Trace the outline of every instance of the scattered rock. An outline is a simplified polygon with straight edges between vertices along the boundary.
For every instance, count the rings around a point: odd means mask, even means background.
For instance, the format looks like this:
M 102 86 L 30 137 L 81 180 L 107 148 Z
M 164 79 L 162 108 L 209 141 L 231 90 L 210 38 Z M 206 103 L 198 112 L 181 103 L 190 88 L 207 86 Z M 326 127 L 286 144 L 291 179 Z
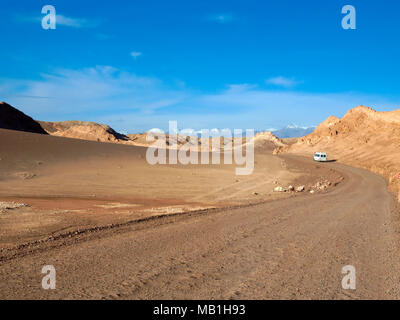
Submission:
M 0 202 L 0 212 L 5 212 L 6 210 L 10 210 L 24 207 L 28 207 L 29 205 L 23 203 L 9 202 Z
M 37 176 L 36 175 L 36 174 L 28 172 L 17 172 L 19 173 L 15 173 L 15 176 L 24 180 L 32 179 Z
M 274 192 L 285 192 L 286 191 L 283 187 L 279 186 L 274 188 Z
M 258 196 L 259 194 L 260 193 L 254 192 L 253 195 Z
M 329 186 L 333 185 L 332 184 L 331 182 L 327 180 L 322 180 L 324 181 L 319 181 L 311 187 L 313 188 L 311 189 L 316 189 L 318 191 L 326 190 Z
M 296 188 L 296 192 L 303 192 L 305 190 L 305 186 L 303 185 L 304 186 L 300 186 Z
M 314 194 L 316 192 L 313 190 L 308 191 L 311 193 L 309 194 Z
M 294 191 L 295 189 L 291 184 L 288 188 L 289 191 Z

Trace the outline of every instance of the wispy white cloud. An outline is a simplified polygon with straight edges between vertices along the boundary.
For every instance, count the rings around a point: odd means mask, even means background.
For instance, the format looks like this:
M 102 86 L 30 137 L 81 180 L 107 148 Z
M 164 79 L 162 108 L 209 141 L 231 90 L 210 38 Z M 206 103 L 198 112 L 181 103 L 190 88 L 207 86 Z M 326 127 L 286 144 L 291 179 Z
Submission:
M 157 78 L 143 77 L 108 66 L 99 66 L 80 70 L 60 69 L 42 75 L 40 80 L 0 79 L 0 97 L 35 118 L 48 121 L 75 120 L 96 121 L 109 124 L 117 130 L 128 132 L 145 131 L 157 127 L 166 130 L 169 120 L 178 120 L 180 127 L 197 129 L 208 128 L 252 128 L 257 129 L 280 128 L 292 123 L 301 123 L 305 125 L 318 124 L 330 115 L 343 116 L 347 110 L 361 104 L 367 105 L 380 110 L 392 110 L 400 107 L 400 100 L 386 98 L 378 96 L 356 93 L 338 93 L 332 94 L 279 90 L 266 90 L 257 85 L 247 84 L 229 85 L 226 89 L 211 93 L 195 91 L 181 85 L 176 81 L 167 84 Z
M 282 87 L 289 88 L 293 87 L 301 83 L 300 81 L 296 81 L 296 80 L 292 78 L 288 78 L 281 76 L 277 76 L 279 77 L 274 77 L 266 80 L 266 83 L 269 84 Z
M 216 22 L 222 24 L 228 23 L 234 21 L 235 19 L 234 15 L 230 13 L 221 13 L 219 14 L 214 14 L 207 16 L 208 20 Z
M 62 26 L 74 28 L 92 28 L 97 27 L 100 23 L 100 21 L 89 20 L 83 18 L 71 17 L 56 13 L 56 27 L 58 26 Z M 17 21 L 22 22 L 41 23 L 42 20 L 45 15 L 33 15 L 29 16 L 23 15 L 18 15 L 15 17 Z
M 81 18 L 76 18 L 68 17 L 57 13 L 56 17 L 56 21 L 57 25 L 61 25 L 64 26 L 77 28 L 92 27 L 96 26 L 97 24 Z
M 142 55 L 142 52 L 133 51 L 132 53 L 131 51 L 131 56 L 136 60 L 138 57 Z
M 0 95 L 18 106 L 23 106 L 26 112 L 38 118 L 64 119 L 74 117 L 78 118 L 82 115 L 93 114 L 111 114 L 115 112 L 133 112 L 150 113 L 154 110 L 176 104 L 181 99 L 183 93 L 170 88 L 166 88 L 162 82 L 155 78 L 141 77 L 134 74 L 124 72 L 110 66 L 98 66 L 93 68 L 87 68 L 78 70 L 58 69 L 51 73 L 42 74 L 40 80 L 30 80 L 0 79 Z M 48 97 L 53 98 L 39 101 L 29 97 Z

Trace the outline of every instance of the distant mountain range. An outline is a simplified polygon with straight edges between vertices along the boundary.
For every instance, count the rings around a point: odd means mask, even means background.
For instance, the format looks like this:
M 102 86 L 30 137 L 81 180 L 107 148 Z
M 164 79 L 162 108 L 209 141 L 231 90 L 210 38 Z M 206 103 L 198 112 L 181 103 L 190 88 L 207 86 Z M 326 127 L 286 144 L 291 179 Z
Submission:
M 0 129 L 16 130 L 40 134 L 46 134 L 59 137 L 94 141 L 115 143 L 146 147 L 152 145 L 153 141 L 148 141 L 146 133 L 129 134 L 125 135 L 117 132 L 107 125 L 92 122 L 80 121 L 67 121 L 55 122 L 37 121 L 28 116 L 5 102 L 0 102 Z M 276 137 L 270 132 L 256 132 L 255 143 L 257 147 L 272 150 L 277 147 L 282 147 L 286 144 Z M 188 135 L 193 134 L 188 132 L 182 131 L 176 136 L 167 136 L 167 145 L 173 147 L 177 146 L 179 148 L 189 143 L 200 148 L 206 140 L 200 140 L 192 142 Z M 235 144 L 236 142 L 243 143 L 242 139 L 237 140 L 231 135 L 229 145 L 225 144 L 225 139 L 220 146 L 205 146 L 211 150 L 223 150 Z M 226 131 L 214 129 L 216 130 L 211 130 L 210 137 L 226 137 L 220 135 Z M 195 134 L 202 138 L 201 131 L 196 131 Z
M 67 137 L 107 142 L 121 142 L 129 143 L 130 139 L 128 136 L 118 133 L 108 126 L 91 122 L 75 121 L 51 122 L 36 121 L 8 104 L 4 102 L 0 102 L 0 128 L 16 130 Z M 292 124 L 278 130 L 269 129 L 275 136 L 281 139 L 285 138 L 302 137 L 312 133 L 316 127 L 302 127 Z M 215 131 L 210 130 L 210 136 L 220 136 L 225 131 L 220 129 Z M 255 134 L 263 133 L 266 130 L 256 130 Z M 201 136 L 201 131 L 195 131 L 195 135 Z M 247 133 L 244 129 L 243 136 Z
M 315 126 L 307 127 L 301 127 L 297 125 L 292 124 L 285 127 L 281 129 L 271 131 L 274 135 L 281 139 L 286 138 L 302 137 L 307 135 L 313 132 L 316 128 Z
M 315 130 L 316 126 L 308 127 L 302 127 L 295 125 L 289 125 L 281 129 L 274 129 L 254 130 L 254 134 L 256 135 L 260 133 L 269 132 L 273 133 L 277 137 L 281 139 L 285 138 L 289 138 L 302 137 L 307 135 L 311 133 Z M 217 129 L 209 130 L 209 136 L 222 136 L 223 130 L 230 130 L 230 133 L 233 134 L 233 130 L 216 128 Z M 179 134 L 194 135 L 200 138 L 202 135 L 202 130 L 195 130 L 190 133 L 190 131 L 186 132 L 182 132 Z M 246 130 L 242 129 L 242 136 L 245 137 L 246 135 Z M 165 134 L 173 134 L 166 130 Z

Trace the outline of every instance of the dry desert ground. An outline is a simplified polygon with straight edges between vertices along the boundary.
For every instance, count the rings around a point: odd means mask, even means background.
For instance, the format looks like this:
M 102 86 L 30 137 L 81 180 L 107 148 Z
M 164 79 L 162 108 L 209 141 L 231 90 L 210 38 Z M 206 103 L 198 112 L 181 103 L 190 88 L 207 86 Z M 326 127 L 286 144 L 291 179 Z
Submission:
M 248 176 L 235 176 L 235 165 L 150 165 L 146 160 L 146 146 L 134 145 L 134 140 L 143 136 L 131 137 L 123 143 L 109 141 L 108 127 L 96 127 L 105 139 L 87 139 L 87 123 L 77 129 L 67 125 L 43 125 L 39 128 L 24 117 L 12 131 L 8 122 L 0 131 L 0 299 L 283 299 L 381 299 L 400 298 L 399 223 L 398 186 L 392 176 L 396 170 L 398 150 L 390 143 L 398 143 L 399 124 L 393 114 L 387 117 L 360 106 L 341 119 L 329 119 L 308 136 L 288 141 L 278 140 L 267 132 L 256 137 L 254 173 Z M 57 290 L 44 290 L 41 285 L 43 265 L 53 265 L 57 271 Z M 342 267 L 353 264 L 357 271 L 357 290 L 342 289 Z M 310 155 L 323 147 L 337 157 L 326 163 L 315 163 Z M 391 133 L 379 133 L 380 145 L 372 134 L 379 126 L 390 127 Z M 75 137 L 52 132 L 65 129 Z M 387 145 L 391 155 L 382 148 Z M 31 123 L 29 133 L 25 123 Z

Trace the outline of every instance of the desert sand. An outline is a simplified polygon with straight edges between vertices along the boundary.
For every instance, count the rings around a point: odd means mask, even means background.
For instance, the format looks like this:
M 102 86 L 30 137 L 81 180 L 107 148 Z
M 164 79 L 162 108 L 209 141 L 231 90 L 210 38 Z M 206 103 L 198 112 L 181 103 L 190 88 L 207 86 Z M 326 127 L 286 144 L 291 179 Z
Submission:
M 399 208 L 388 190 L 384 178 L 368 171 L 341 164 L 357 157 L 357 165 L 362 166 L 369 161 L 382 170 L 384 177 L 395 169 L 395 149 L 391 143 L 397 139 L 398 113 L 383 114 L 361 107 L 351 112 L 342 119 L 331 118 L 319 126 L 313 134 L 299 139 L 281 140 L 266 131 L 255 137 L 255 170 L 251 176 L 235 176 L 235 165 L 149 165 L 146 160 L 146 146 L 134 146 L 135 137 L 112 139 L 119 134 L 107 126 L 78 122 L 41 124 L 46 132 L 24 132 L 24 126 L 35 127 L 36 120 L 21 114 L 0 132 L 0 299 L 7 299 L 247 299 L 357 299 L 362 298 L 383 299 L 400 297 L 398 248 L 400 231 Z M 341 289 L 341 268 L 348 264 L 357 266 L 357 290 L 349 292 Z M 41 288 L 41 267 L 50 264 L 57 268 L 57 290 L 47 292 Z M 337 161 L 316 164 L 309 155 L 316 150 L 329 152 Z
M 39 239 L 47 235 L 81 228 L 132 220 L 150 216 L 211 208 L 230 207 L 254 203 L 289 196 L 285 193 L 272 192 L 275 186 L 280 185 L 287 186 L 297 179 L 302 184 L 315 181 L 300 178 L 309 175 L 298 170 L 289 170 L 284 160 L 272 155 L 273 145 L 263 143 L 264 149 L 258 151 L 255 160 L 255 172 L 249 176 L 235 176 L 235 165 L 149 165 L 146 160 L 146 148 L 141 147 L 81 140 L 0 129 L 0 201 L 23 203 L 30 206 L 3 212 L 0 216 L 1 229 L 0 234 L 0 245 L 9 246 L 29 240 Z
M 67 233 L 1 251 L 0 270 L 0 299 L 252 299 L 387 299 L 400 297 L 399 238 L 399 217 L 383 178 L 364 170 L 353 168 L 336 163 L 327 163 L 324 168 L 341 172 L 345 179 L 341 184 L 327 192 L 312 195 L 308 194 L 270 201 L 250 206 L 217 209 L 169 216 Z M 43 290 L 40 285 L 42 277 L 40 271 L 43 265 L 53 264 L 57 271 L 57 290 Z M 357 290 L 343 290 L 341 286 L 342 276 L 341 269 L 346 265 L 354 265 L 357 269 Z M 315 165 L 311 160 L 285 156 L 287 164 L 314 171 Z

